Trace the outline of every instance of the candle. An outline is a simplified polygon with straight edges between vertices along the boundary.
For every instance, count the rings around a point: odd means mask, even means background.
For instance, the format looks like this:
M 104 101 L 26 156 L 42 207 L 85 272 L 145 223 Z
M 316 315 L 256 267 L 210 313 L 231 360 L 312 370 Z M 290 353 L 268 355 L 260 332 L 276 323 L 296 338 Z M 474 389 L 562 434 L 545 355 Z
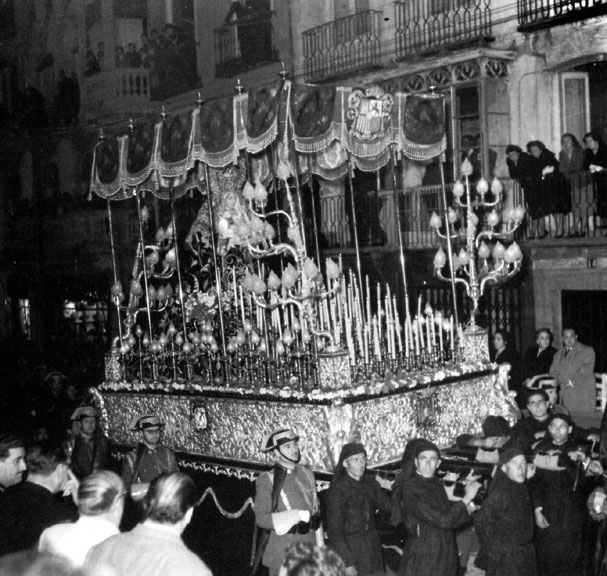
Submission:
M 365 364 L 369 365 L 368 347 L 368 343 L 369 327 L 367 324 L 364 329 L 363 347 L 364 349 L 364 358 Z
M 396 327 L 396 333 L 398 344 L 399 353 L 403 353 L 403 348 L 401 334 L 401 326 L 398 312 L 396 304 L 396 298 L 397 297 L 393 296 L 393 302 L 394 316 Z M 406 340 L 406 333 L 405 338 Z
M 381 286 L 379 282 L 377 284 L 377 311 L 378 327 L 378 331 L 381 335 L 382 331 L 382 322 L 381 317 L 382 313 L 381 296 Z
M 367 323 L 371 323 L 371 313 L 370 292 L 369 277 L 365 275 L 366 283 L 366 295 L 365 293 L 366 301 L 366 321 Z

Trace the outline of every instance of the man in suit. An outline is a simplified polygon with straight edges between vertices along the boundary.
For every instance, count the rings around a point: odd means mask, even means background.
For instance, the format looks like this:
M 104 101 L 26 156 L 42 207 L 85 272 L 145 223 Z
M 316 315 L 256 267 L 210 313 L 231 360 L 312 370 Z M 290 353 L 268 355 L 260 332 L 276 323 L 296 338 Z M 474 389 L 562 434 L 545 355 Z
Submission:
M 594 374 L 595 354 L 593 348 L 578 342 L 576 331 L 572 328 L 568 327 L 563 329 L 562 338 L 564 347 L 555 354 L 549 373 L 556 379 L 561 391 L 561 402 L 569 411 L 573 419 L 581 425 L 587 424 L 595 409 L 596 401 L 595 378 Z

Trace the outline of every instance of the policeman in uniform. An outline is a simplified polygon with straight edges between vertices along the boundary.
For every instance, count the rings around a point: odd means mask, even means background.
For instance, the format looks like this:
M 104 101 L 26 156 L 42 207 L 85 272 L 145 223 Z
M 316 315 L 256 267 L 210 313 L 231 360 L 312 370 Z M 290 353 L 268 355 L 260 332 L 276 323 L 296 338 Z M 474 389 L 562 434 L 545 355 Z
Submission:
M 129 430 L 141 432 L 142 440 L 134 451 L 128 453 L 123 459 L 122 478 L 125 484 L 130 490 L 131 497 L 136 501 L 144 496 L 151 481 L 162 473 L 178 471 L 176 457 L 172 450 L 160 445 L 161 429 L 165 426 L 158 416 L 153 414 L 149 414 L 134 417 L 129 426 Z
M 78 424 L 78 433 L 68 441 L 68 451 L 71 451 L 71 467 L 77 478 L 82 479 L 94 472 L 105 469 L 109 456 L 109 440 L 101 431 L 98 426 L 96 409 L 91 406 L 81 406 L 76 409 L 71 416 L 71 421 Z
M 264 438 L 262 444 L 262 452 L 272 452 L 275 462 L 273 470 L 260 474 L 256 481 L 255 510 L 256 523 L 263 531 L 258 538 L 258 544 L 254 566 L 254 572 L 260 562 L 268 568 L 270 576 L 277 575 L 286 551 L 293 543 L 300 542 L 316 543 L 316 532 L 320 527 L 319 503 L 312 471 L 299 463 L 301 456 L 298 443 L 299 437 L 292 430 L 283 428 L 274 431 Z

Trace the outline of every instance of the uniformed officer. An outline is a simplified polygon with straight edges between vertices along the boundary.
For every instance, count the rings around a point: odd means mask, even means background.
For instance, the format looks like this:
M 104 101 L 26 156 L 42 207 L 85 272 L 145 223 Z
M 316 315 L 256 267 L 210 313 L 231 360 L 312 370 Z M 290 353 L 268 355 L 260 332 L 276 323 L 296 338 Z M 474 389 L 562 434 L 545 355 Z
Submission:
M 256 482 L 255 509 L 256 524 L 264 531 L 259 538 L 256 561 L 268 567 L 270 576 L 276 576 L 287 549 L 295 542 L 316 542 L 316 531 L 320 526 L 319 506 L 314 476 L 310 469 L 300 464 L 299 437 L 291 429 L 283 428 L 272 432 L 263 439 L 262 451 L 272 453 L 275 463 L 274 470 L 260 474 Z
M 96 408 L 89 406 L 80 406 L 74 411 L 71 417 L 72 423 L 78 423 L 78 433 L 69 440 L 69 447 L 71 454 L 71 467 L 74 473 L 79 479 L 83 479 L 92 473 L 106 468 L 109 455 L 109 440 L 98 427 Z
M 129 430 L 141 432 L 142 438 L 136 449 L 128 453 L 123 460 L 122 477 L 134 500 L 138 500 L 144 496 L 151 481 L 162 473 L 178 471 L 177 461 L 173 451 L 160 444 L 161 430 L 165 425 L 156 414 L 146 414 L 132 419 L 129 426 Z

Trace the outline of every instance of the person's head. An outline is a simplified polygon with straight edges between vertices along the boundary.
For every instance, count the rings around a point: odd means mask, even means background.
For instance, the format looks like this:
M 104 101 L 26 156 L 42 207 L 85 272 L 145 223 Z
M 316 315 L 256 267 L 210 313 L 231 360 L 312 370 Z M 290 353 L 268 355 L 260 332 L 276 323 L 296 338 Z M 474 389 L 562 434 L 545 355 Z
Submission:
M 187 475 L 180 472 L 164 473 L 152 480 L 143 502 L 144 506 L 146 519 L 160 524 L 176 526 L 182 531 L 187 525 L 191 519 L 194 507 L 198 501 L 197 489 L 192 479 Z
M 503 351 L 508 345 L 510 341 L 510 337 L 508 333 L 504 330 L 498 330 L 494 333 L 493 340 L 493 344 L 496 351 Z
M 262 451 L 267 452 L 271 452 L 278 463 L 287 468 L 293 468 L 299 462 L 301 455 L 299 445 L 299 437 L 292 429 L 279 429 L 273 431 L 262 440 Z
M 574 134 L 568 133 L 564 133 L 561 139 L 561 144 L 563 148 L 568 151 L 574 148 L 579 148 L 580 146 L 579 142 Z
M 367 459 L 367 454 L 363 445 L 359 443 L 347 443 L 342 448 L 337 466 L 335 471 L 335 475 L 346 473 L 352 478 L 359 481 L 363 476 L 365 472 Z
M 564 414 L 553 414 L 548 421 L 548 431 L 554 443 L 558 445 L 561 445 L 567 442 L 572 431 L 573 427 L 570 417 Z
M 25 451 L 24 443 L 18 436 L 11 434 L 2 434 L 0 437 L 0 485 L 6 488 L 13 485 L 20 483 L 26 468 L 25 459 L 24 461 Z
M 506 155 L 512 162 L 517 163 L 523 151 L 520 147 L 516 145 L 511 144 L 507 146 L 506 151 Z
M 49 553 L 38 552 L 35 548 L 31 548 L 25 551 L 9 554 L 0 557 L 0 575 L 5 576 L 86 576 L 86 573 L 81 569 L 72 567 L 71 563 L 67 562 L 64 558 Z
M 522 483 L 526 480 L 527 464 L 526 457 L 523 451 L 515 448 L 510 449 L 506 449 L 500 457 L 501 470 L 513 481 L 517 483 Z
M 65 377 L 62 373 L 57 371 L 53 371 L 46 375 L 45 380 L 51 391 L 57 397 L 61 394 Z
M 95 432 L 97 425 L 97 412 L 95 408 L 91 406 L 83 406 L 77 408 L 71 416 L 71 420 L 79 422 L 79 426 L 80 434 L 85 437 L 91 437 Z
M 548 348 L 551 344 L 553 340 L 553 335 L 550 329 L 546 328 L 541 328 L 536 331 L 536 342 L 541 350 Z
M 417 444 L 416 444 L 414 452 L 415 456 L 415 467 L 418 474 L 424 478 L 433 478 L 440 464 L 440 452 L 437 446 L 433 443 L 425 439 Z
M 78 395 L 78 388 L 76 384 L 72 382 L 68 382 L 65 387 L 65 394 L 68 399 L 72 401 L 76 400 L 76 399 Z
M 36 427 L 32 435 L 32 439 L 36 442 L 44 442 L 49 440 L 49 432 L 46 426 L 41 425 L 41 426 Z
M 529 154 L 535 158 L 538 159 L 541 155 L 546 149 L 544 143 L 538 140 L 534 140 L 527 143 L 526 147 Z
M 124 56 L 124 50 L 122 46 L 116 46 L 115 49 L 115 56 L 119 58 Z
M 160 442 L 161 434 L 164 424 L 157 415 L 151 414 L 140 416 L 136 416 L 131 422 L 129 428 L 133 431 L 140 431 L 142 436 L 142 441 L 150 448 L 155 448 Z
M 135 52 L 136 50 L 136 46 L 134 42 L 129 42 L 127 45 L 127 51 L 130 52 Z
M 462 148 L 465 150 L 469 150 L 469 149 L 474 147 L 474 137 L 471 135 L 464 135 L 462 138 Z
M 99 517 L 103 517 L 118 526 L 121 520 L 124 506 L 125 487 L 121 478 L 113 472 L 105 470 L 94 472 L 81 481 L 77 491 L 78 501 L 78 511 L 81 516 Z
M 500 416 L 488 415 L 482 423 L 483 436 L 486 438 L 493 437 L 503 437 L 508 436 L 512 433 L 508 421 L 504 417 Z
M 572 327 L 568 327 L 563 329 L 562 334 L 563 343 L 565 347 L 569 348 L 573 346 L 577 341 L 577 335 L 575 329 L 571 328 Z
M 46 486 L 51 492 L 55 493 L 62 489 L 68 478 L 67 474 L 68 468 L 66 463 L 67 459 L 65 452 L 48 443 L 36 443 L 28 447 L 25 456 L 25 462 L 28 472 L 28 481 Z
M 345 564 L 338 554 L 329 548 L 323 547 L 307 542 L 299 542 L 294 544 L 287 550 L 283 561 L 279 571 L 279 576 L 345 576 L 346 572 Z
M 174 38 L 175 34 L 175 28 L 172 24 L 168 23 L 164 25 L 163 29 L 163 33 L 166 37 L 171 39 Z
M 542 421 L 548 417 L 548 396 L 544 390 L 529 390 L 527 396 L 527 408 L 534 419 Z
M 587 148 L 595 152 L 597 151 L 601 142 L 600 136 L 594 131 L 590 131 L 584 135 L 583 140 Z

